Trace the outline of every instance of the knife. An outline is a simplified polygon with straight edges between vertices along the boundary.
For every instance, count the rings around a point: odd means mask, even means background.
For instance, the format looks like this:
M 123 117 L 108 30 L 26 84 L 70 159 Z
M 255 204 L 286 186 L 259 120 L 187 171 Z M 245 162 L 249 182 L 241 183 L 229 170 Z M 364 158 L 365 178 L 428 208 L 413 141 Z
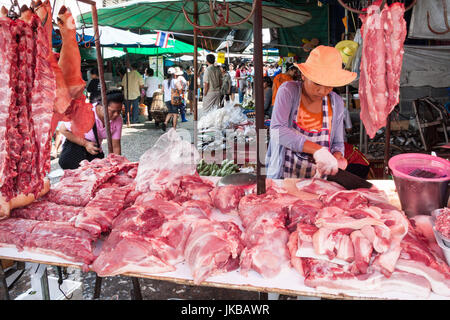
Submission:
M 338 173 L 334 176 L 328 175 L 325 180 L 335 182 L 346 188 L 347 190 L 351 190 L 361 188 L 371 188 L 373 185 L 369 182 L 367 180 L 363 179 L 360 177 L 347 171 L 340 169 L 338 169 Z

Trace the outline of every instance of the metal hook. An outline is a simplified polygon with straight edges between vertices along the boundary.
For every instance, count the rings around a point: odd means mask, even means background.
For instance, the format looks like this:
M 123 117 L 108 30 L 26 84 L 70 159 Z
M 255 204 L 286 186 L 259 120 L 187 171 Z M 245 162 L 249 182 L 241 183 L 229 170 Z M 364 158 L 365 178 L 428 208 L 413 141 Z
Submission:
M 359 10 L 352 8 L 348 5 L 343 2 L 343 0 L 338 0 L 338 1 L 345 9 L 358 14 L 366 14 L 366 12 L 361 10 Z M 405 8 L 405 12 L 411 9 L 415 4 L 417 0 L 414 0 L 409 6 Z M 383 0 L 381 4 L 380 5 L 380 11 L 383 9 L 385 4 L 386 4 L 386 0 Z
M 216 0 L 209 0 L 210 12 L 210 18 L 214 25 L 208 26 L 201 26 L 194 23 L 190 18 L 185 8 L 185 4 L 183 2 L 182 10 L 187 22 L 197 29 L 214 29 L 218 27 L 226 26 L 227 27 L 231 27 L 239 25 L 247 22 L 252 16 L 254 12 L 256 7 L 255 2 L 253 2 L 251 11 L 247 17 L 242 20 L 238 22 L 230 23 L 229 20 L 229 4 L 224 0 L 223 0 L 223 4 L 216 4 Z M 216 8 L 222 10 L 220 11 L 226 10 L 226 19 L 221 11 L 217 21 L 215 16 L 216 16 L 215 12 L 217 11 Z M 382 0 L 385 1 L 387 0 Z
M 443 31 L 436 31 L 431 27 L 430 20 L 430 13 L 431 12 L 427 11 L 427 22 L 429 30 L 435 34 L 441 35 L 450 32 L 450 28 L 449 23 L 447 17 L 447 8 L 446 1 L 444 0 L 442 0 L 443 6 L 444 22 L 447 29 Z

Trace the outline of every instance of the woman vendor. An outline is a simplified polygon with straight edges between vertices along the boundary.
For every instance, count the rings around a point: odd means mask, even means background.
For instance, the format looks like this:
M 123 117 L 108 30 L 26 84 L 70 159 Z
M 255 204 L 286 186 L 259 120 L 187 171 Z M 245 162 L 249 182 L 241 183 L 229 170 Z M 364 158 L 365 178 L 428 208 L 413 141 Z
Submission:
M 63 143 L 63 148 L 59 160 L 59 164 L 62 169 L 74 169 L 78 168 L 81 161 L 86 160 L 90 161 L 96 158 L 103 158 L 104 154 L 101 148 L 102 140 L 107 138 L 103 105 L 99 103 L 94 105 L 93 109 L 95 116 L 95 122 L 93 128 L 82 138 L 75 135 L 70 131 L 70 122 L 65 122 L 61 124 L 60 130 L 67 140 Z M 122 118 L 120 117 L 124 101 L 124 96 L 120 90 L 113 90 L 108 92 L 106 96 L 108 113 L 110 122 L 110 128 L 112 139 L 112 152 L 121 155 L 121 144 Z
M 270 130 L 270 141 L 266 158 L 267 177 L 280 179 L 285 178 L 308 178 L 316 176 L 333 175 L 337 173 L 338 168 L 345 169 L 348 163 L 344 157 L 344 131 L 343 127 L 344 105 L 342 98 L 337 94 L 332 92 L 333 88 L 343 86 L 351 82 L 356 78 L 356 74 L 342 69 L 342 58 L 338 50 L 333 47 L 325 46 L 317 46 L 310 54 L 306 62 L 297 65 L 301 72 L 301 81 L 289 81 L 282 84 L 279 89 L 273 108 Z

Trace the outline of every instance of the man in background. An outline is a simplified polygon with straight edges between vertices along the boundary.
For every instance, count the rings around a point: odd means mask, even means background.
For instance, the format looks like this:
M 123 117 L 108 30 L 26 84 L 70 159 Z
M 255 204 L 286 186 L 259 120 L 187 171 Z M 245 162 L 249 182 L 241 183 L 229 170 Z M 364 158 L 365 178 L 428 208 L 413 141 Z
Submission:
M 89 94 L 89 101 L 90 103 L 94 103 L 101 99 L 101 91 L 99 77 L 99 73 L 97 68 L 93 68 L 90 72 L 91 75 L 91 79 L 86 89 L 86 90 Z
M 206 58 L 208 66 L 205 71 L 203 78 L 204 93 L 203 98 L 203 111 L 208 112 L 215 106 L 219 107 L 221 94 L 220 90 L 222 86 L 222 74 L 219 68 L 214 65 L 215 61 L 215 56 L 212 54 L 207 54 Z
M 131 71 L 129 71 L 123 76 L 122 80 L 122 84 L 125 100 L 125 117 L 124 121 L 128 124 L 131 122 L 133 124 L 138 122 L 139 118 L 139 102 L 141 93 L 141 89 L 144 87 L 144 83 L 143 76 L 137 71 L 138 67 L 137 63 L 133 63 L 131 66 Z

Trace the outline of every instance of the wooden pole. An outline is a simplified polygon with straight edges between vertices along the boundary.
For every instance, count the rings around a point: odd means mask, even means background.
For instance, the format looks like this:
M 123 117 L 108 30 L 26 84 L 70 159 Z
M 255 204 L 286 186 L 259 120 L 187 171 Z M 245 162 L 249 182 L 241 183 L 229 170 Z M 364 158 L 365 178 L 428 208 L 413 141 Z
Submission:
M 191 104 L 193 103 L 194 115 L 194 140 L 193 138 L 195 148 L 197 148 L 198 130 L 197 124 L 198 118 L 198 101 L 197 99 L 198 81 L 198 29 L 194 27 L 194 58 L 193 63 L 194 71 L 194 75 L 193 79 L 194 83 L 193 94 Z M 194 23 L 198 25 L 198 3 L 194 1 Z
M 94 1 L 91 5 L 93 25 L 94 30 L 96 51 L 99 74 L 100 85 L 102 101 L 103 109 L 104 113 L 105 127 L 107 135 L 108 153 L 112 153 L 113 151 L 109 117 L 108 110 L 106 94 L 106 85 L 104 77 L 104 69 L 99 36 L 98 19 L 96 5 Z
M 260 140 L 266 136 L 261 137 L 261 133 L 264 128 L 264 104 L 263 81 L 262 42 L 262 4 L 261 0 L 255 0 L 256 6 L 253 17 L 253 26 L 254 48 L 253 54 L 254 70 L 254 92 L 255 102 L 256 122 L 257 144 L 257 194 L 262 194 L 266 192 L 266 186 L 265 184 L 266 176 L 261 173 L 262 168 L 264 167 L 265 159 L 261 159 L 260 147 L 267 142 Z

